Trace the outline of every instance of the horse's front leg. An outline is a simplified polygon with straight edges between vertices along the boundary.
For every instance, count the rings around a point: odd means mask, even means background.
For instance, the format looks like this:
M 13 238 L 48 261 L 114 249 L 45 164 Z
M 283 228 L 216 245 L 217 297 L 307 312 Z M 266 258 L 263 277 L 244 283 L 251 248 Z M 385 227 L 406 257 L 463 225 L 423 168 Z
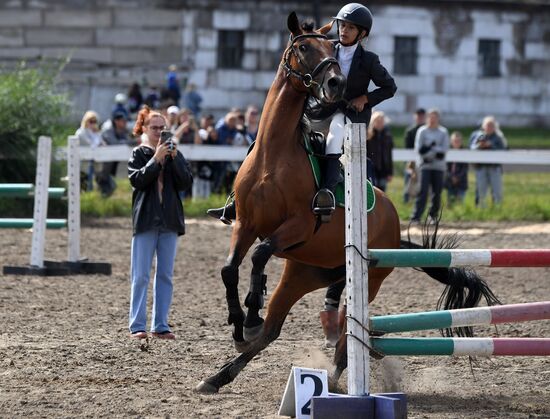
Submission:
M 325 270 L 301 264 L 291 261 L 287 261 L 280 281 L 273 293 L 268 305 L 265 325 L 262 329 L 259 337 L 247 347 L 246 351 L 221 367 L 216 374 L 200 382 L 196 390 L 203 393 L 217 393 L 221 387 L 230 383 L 254 357 L 278 337 L 285 319 L 292 306 L 304 295 L 314 290 L 327 285 L 334 280 L 335 276 L 342 275 L 332 270 Z
M 226 299 L 229 313 L 228 318 L 228 324 L 233 325 L 234 329 L 232 334 L 235 346 L 238 351 L 242 351 L 246 344 L 243 334 L 244 313 L 241 307 L 238 289 L 239 277 L 239 267 L 248 250 L 253 243 L 256 237 L 252 232 L 243 228 L 241 223 L 237 222 L 233 231 L 232 236 L 229 256 L 224 266 L 221 271 L 222 280 L 226 289 Z
M 249 342 L 254 341 L 261 333 L 263 325 L 263 320 L 258 311 L 263 308 L 264 300 L 263 296 L 266 288 L 266 277 L 264 273 L 265 266 L 273 254 L 277 252 L 281 252 L 290 248 L 298 246 L 305 242 L 313 234 L 313 227 L 310 229 L 304 228 L 303 218 L 293 218 L 283 224 L 271 235 L 260 243 L 255 249 L 251 258 L 253 266 L 252 268 L 249 292 L 245 300 L 245 305 L 248 309 L 246 317 L 244 321 L 244 339 Z

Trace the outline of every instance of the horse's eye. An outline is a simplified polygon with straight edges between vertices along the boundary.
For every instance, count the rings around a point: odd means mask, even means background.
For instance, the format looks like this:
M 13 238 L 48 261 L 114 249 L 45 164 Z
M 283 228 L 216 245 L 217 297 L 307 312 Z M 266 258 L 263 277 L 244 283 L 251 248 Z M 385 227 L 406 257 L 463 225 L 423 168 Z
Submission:
M 303 44 L 299 46 L 299 50 L 303 52 L 306 52 L 307 50 L 308 49 L 306 44 Z

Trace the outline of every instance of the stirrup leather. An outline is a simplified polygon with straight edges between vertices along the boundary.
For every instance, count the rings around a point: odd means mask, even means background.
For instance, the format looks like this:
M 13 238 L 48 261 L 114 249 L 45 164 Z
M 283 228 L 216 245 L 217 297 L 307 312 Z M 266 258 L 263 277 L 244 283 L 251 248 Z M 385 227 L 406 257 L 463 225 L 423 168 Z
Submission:
M 317 192 L 313 199 L 312 206 L 312 210 L 314 214 L 319 215 L 331 215 L 335 210 L 335 197 L 332 191 L 328 188 L 324 188 L 317 191 Z

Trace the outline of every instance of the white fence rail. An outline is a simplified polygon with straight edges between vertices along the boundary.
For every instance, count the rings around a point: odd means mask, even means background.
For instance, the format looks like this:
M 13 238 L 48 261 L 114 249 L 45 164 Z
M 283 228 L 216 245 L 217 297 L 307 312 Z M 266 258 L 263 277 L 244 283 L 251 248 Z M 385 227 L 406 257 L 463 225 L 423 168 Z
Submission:
M 450 150 L 445 157 L 448 162 L 482 163 L 490 163 L 512 165 L 521 165 L 550 166 L 550 150 L 527 150 L 483 151 L 465 150 Z M 178 145 L 178 148 L 188 160 L 193 161 L 201 160 L 212 161 L 243 161 L 247 152 L 247 147 L 204 145 L 186 145 Z M 80 160 L 94 160 L 98 162 L 113 161 L 127 161 L 130 157 L 132 148 L 123 144 L 94 148 L 83 146 L 79 147 Z M 393 149 L 393 161 L 411 161 L 417 159 L 417 153 L 409 149 Z M 58 152 L 57 158 L 64 159 L 67 151 L 63 149 Z

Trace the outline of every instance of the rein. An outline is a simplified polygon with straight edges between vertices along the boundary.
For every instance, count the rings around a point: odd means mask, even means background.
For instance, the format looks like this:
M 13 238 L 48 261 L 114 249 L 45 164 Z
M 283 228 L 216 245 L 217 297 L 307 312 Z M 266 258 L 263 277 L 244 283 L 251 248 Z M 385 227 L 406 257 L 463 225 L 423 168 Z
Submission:
M 304 74 L 292 68 L 289 62 L 290 55 L 293 54 L 301 65 L 307 68 L 310 67 L 303 63 L 294 46 L 295 42 L 301 39 L 310 38 L 318 38 L 327 39 L 326 35 L 312 33 L 310 34 L 302 34 L 294 37 L 290 36 L 290 45 L 285 52 L 284 57 L 284 61 L 282 65 L 286 72 L 288 77 L 292 75 L 300 80 L 306 88 L 310 88 L 313 85 L 320 85 L 314 79 L 321 71 L 324 68 L 332 64 L 340 65 L 335 57 L 326 57 L 316 65 L 314 69 Z

